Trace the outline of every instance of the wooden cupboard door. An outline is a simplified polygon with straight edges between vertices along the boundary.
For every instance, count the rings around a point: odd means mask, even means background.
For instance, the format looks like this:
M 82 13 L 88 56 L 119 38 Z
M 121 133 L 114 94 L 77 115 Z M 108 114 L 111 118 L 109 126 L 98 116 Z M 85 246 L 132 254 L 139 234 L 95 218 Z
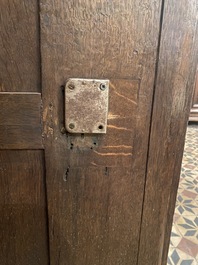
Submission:
M 50 260 L 52 265 L 84 265 L 117 265 L 122 264 L 129 265 L 137 263 L 138 249 L 142 210 L 147 158 L 151 111 L 158 46 L 161 6 L 161 1 L 150 1 L 118 0 L 108 1 L 98 0 L 90 1 L 86 0 L 64 1 L 40 0 L 42 76 L 43 111 L 48 208 L 49 219 Z M 64 86 L 67 78 L 93 78 L 110 80 L 110 91 L 107 135 L 74 135 L 64 132 Z
M 16 265 L 85 265 L 166 265 L 170 232 L 181 163 L 183 146 L 198 52 L 197 45 L 196 0 L 189 1 L 183 0 L 173 4 L 170 0 L 165 1 L 113 0 L 73 0 L 7 1 L 3 0 L 1 7 L 1 31 L 0 108 L 0 224 L 2 228 L 0 232 L 0 264 Z M 108 125 L 106 134 L 70 134 L 65 131 L 65 104 L 64 86 L 68 78 L 110 79 Z
M 49 265 L 48 250 L 47 211 L 45 188 L 45 174 L 44 157 L 41 134 L 42 130 L 41 121 L 41 94 L 40 79 L 39 34 L 38 5 L 36 0 L 30 1 L 23 0 L 19 1 L 2 0 L 0 11 L 1 20 L 0 27 L 1 36 L 0 41 L 0 56 L 1 60 L 0 65 L 0 265 Z

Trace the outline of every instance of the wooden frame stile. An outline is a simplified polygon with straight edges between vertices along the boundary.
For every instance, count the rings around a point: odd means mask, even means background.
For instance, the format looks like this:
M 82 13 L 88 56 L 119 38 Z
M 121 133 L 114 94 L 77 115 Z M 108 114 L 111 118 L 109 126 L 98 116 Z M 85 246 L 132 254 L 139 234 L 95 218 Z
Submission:
M 38 1 L 12 0 L 2 0 L 0 10 L 1 26 L 0 53 L 1 60 L 0 69 L 0 168 L 0 264 L 5 265 L 48 265 L 49 263 L 47 222 L 45 190 L 45 175 L 44 156 L 42 140 L 41 111 L 41 92 L 39 39 Z
M 146 178 L 140 243 L 138 265 L 166 265 L 171 231 L 177 191 L 179 180 L 184 144 L 185 136 L 190 108 L 191 98 L 198 59 L 198 33 L 197 20 L 198 8 L 196 0 L 191 1 L 185 0 L 174 2 L 170 0 L 164 0 L 164 6 L 158 65 L 157 70 L 155 86 L 152 117 Z

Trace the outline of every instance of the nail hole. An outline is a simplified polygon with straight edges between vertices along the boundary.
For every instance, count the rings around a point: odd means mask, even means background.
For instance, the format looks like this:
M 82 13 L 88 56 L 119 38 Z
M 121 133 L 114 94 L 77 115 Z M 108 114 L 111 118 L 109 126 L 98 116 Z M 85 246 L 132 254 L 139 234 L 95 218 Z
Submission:
M 105 167 L 105 175 L 108 175 L 108 167 Z
M 98 128 L 100 130 L 101 130 L 105 127 L 103 125 L 99 125 Z
M 64 175 L 63 180 L 66 181 L 67 181 L 69 175 L 69 171 L 70 167 L 68 167 Z
M 70 150 L 72 150 L 74 145 L 72 142 L 70 145 Z

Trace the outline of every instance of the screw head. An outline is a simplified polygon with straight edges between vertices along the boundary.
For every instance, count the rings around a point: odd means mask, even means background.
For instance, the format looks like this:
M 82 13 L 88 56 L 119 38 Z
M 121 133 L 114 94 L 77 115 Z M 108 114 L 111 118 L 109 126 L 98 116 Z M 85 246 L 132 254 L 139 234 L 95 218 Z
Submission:
M 74 123 L 70 123 L 69 126 L 70 129 L 74 129 L 75 127 Z
M 107 87 L 105 83 L 101 83 L 100 86 L 100 90 L 104 91 L 104 89 L 105 91 Z
M 75 85 L 71 83 L 68 85 L 68 87 L 70 90 L 74 90 L 75 89 Z

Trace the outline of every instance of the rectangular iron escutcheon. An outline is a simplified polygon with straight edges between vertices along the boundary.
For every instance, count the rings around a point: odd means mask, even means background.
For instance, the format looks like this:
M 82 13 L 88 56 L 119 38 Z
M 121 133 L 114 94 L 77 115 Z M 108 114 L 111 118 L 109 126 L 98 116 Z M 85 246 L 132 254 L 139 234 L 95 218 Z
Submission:
M 102 134 L 106 133 L 107 127 L 108 104 L 109 98 L 109 80 L 86 79 L 71 78 L 67 80 L 65 88 L 65 122 L 66 130 L 71 133 L 93 133 Z

